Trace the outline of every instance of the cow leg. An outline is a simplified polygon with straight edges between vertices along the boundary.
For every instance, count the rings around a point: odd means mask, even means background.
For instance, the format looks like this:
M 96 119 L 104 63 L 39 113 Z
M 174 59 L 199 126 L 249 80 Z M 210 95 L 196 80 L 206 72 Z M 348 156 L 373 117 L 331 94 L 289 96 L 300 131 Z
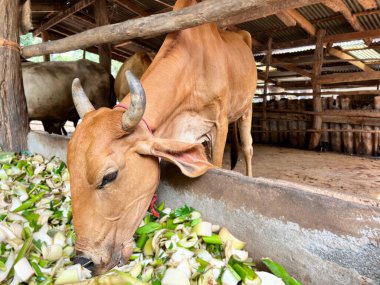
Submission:
M 244 156 L 246 164 L 246 175 L 252 177 L 252 159 L 253 155 L 252 138 L 251 134 L 252 112 L 252 105 L 250 105 L 250 107 L 240 119 L 239 118 L 238 125 L 240 133 L 240 137 L 242 146 L 242 149 Z
M 222 167 L 223 158 L 226 141 L 227 137 L 228 129 L 228 121 L 226 118 L 226 120 L 222 122 L 217 126 L 216 133 L 213 140 L 212 152 L 212 156 L 213 164 L 218 167 Z

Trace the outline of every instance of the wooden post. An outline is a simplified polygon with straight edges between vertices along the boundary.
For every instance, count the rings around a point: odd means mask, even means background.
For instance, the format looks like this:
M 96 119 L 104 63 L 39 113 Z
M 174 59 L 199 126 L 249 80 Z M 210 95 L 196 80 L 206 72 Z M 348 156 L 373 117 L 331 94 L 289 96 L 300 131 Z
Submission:
M 95 16 L 96 22 L 98 26 L 108 25 L 110 22 L 109 23 L 107 4 L 106 0 L 98 0 L 94 2 L 95 12 Z M 110 73 L 111 71 L 111 62 L 112 56 L 111 45 L 107 43 L 108 44 L 103 44 L 99 45 L 98 51 L 99 57 L 99 63 L 104 67 L 106 71 Z
M 376 156 L 380 156 L 380 136 L 379 134 L 375 134 L 374 139 L 374 155 Z M 374 109 L 379 112 L 380 110 L 380 96 L 376 96 L 375 98 L 374 96 Z M 377 131 L 380 131 L 380 127 L 375 127 L 376 132 Z
M 0 146 L 5 150 L 20 151 L 27 148 L 27 141 L 26 139 L 29 128 L 28 123 L 28 115 L 22 82 L 22 78 L 20 60 L 20 55 L 18 46 L 19 14 L 19 0 L 0 0 L 0 42 L 7 41 L 4 43 L 0 43 L 0 134 Z
M 314 55 L 314 58 L 316 62 L 313 68 L 312 84 L 313 88 L 313 108 L 315 112 L 322 112 L 322 105 L 320 91 L 321 93 L 321 85 L 315 82 L 316 78 L 320 76 L 322 68 L 323 62 L 323 38 L 327 32 L 324 30 L 318 30 L 317 35 L 316 47 Z M 320 132 L 312 133 L 309 145 L 309 149 L 313 150 L 318 147 L 320 139 L 321 134 Z M 315 115 L 313 123 L 313 129 L 321 130 L 322 124 L 322 117 L 319 115 Z
M 41 34 L 42 42 L 48 42 L 49 40 L 49 35 L 48 31 L 42 31 Z M 44 55 L 43 56 L 45 63 L 46 61 L 50 61 L 50 54 L 46 54 Z
M 263 112 L 262 131 L 263 129 L 262 139 L 263 143 L 268 143 L 269 136 L 268 131 L 267 112 L 266 113 L 267 103 L 268 88 L 269 78 L 269 71 L 272 60 L 272 38 L 269 38 L 268 42 L 267 42 L 266 63 L 265 77 L 264 90 L 263 104 L 262 107 Z
M 344 153 L 351 155 L 353 154 L 354 147 L 353 146 L 353 133 L 351 132 L 347 132 L 343 133 L 343 141 Z M 351 108 L 351 98 L 347 97 L 343 97 L 339 100 L 341 100 L 341 109 L 344 110 L 350 110 Z M 342 124 L 342 129 L 345 130 L 351 130 L 352 128 L 353 127 L 349 124 Z

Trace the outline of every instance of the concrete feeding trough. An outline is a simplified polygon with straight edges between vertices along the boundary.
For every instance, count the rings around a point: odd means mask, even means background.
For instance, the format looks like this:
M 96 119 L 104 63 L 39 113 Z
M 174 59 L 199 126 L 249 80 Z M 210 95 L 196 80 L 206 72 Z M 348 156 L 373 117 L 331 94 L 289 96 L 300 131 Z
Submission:
M 292 275 L 298 278 L 306 284 L 315 285 L 326 284 L 380 284 L 380 210 L 378 201 L 363 200 L 345 195 L 334 195 L 329 191 L 288 182 L 261 178 L 248 178 L 234 172 L 222 170 L 211 170 L 200 178 L 190 179 L 182 175 L 176 168 L 166 164 L 162 168 L 161 183 L 158 190 L 158 198 L 172 207 L 179 207 L 185 203 L 201 211 L 206 220 L 225 226 L 238 238 L 247 242 L 247 249 L 255 260 L 268 256 L 284 265 Z
M 268 256 L 284 265 L 289 272 L 305 284 L 315 285 L 326 284 L 343 285 L 354 284 L 380 284 L 380 203 L 376 200 L 365 199 L 316 188 L 283 181 L 260 178 L 249 178 L 234 172 L 216 169 L 211 170 L 200 178 L 192 179 L 183 176 L 176 167 L 165 163 L 162 166 L 161 181 L 158 191 L 159 199 L 172 208 L 187 204 L 202 212 L 205 219 L 215 224 L 224 225 L 238 238 L 247 242 L 247 249 L 255 260 Z M 48 157 L 58 152 L 64 161 L 68 139 L 44 134 L 30 132 L 28 139 L 29 149 L 34 152 L 38 152 Z

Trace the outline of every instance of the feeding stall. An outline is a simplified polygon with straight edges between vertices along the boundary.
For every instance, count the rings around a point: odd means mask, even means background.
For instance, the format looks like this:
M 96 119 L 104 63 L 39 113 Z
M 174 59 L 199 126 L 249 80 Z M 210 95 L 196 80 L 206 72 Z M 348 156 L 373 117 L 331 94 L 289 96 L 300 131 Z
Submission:
M 341 91 L 325 91 L 323 86 L 351 82 L 377 82 L 380 78 L 376 63 L 356 58 L 343 50 L 334 46 L 334 42 L 361 39 L 372 49 L 376 48 L 370 39 L 379 36 L 379 27 L 367 27 L 357 18 L 379 14 L 376 1 L 333 1 L 314 0 L 268 1 L 246 0 L 208 0 L 182 10 L 167 12 L 173 4 L 169 1 L 152 1 L 164 7 L 151 6 L 149 10 L 142 8 L 149 4 L 144 2 L 121 0 L 111 1 L 113 14 L 105 13 L 109 8 L 106 1 L 80 0 L 73 3 L 54 1 L 32 1 L 32 11 L 44 14 L 35 17 L 40 23 L 34 35 L 41 35 L 45 42 L 22 48 L 21 55 L 26 58 L 57 53 L 81 48 L 99 53 L 101 64 L 109 71 L 111 59 L 123 59 L 130 56 L 136 49 L 157 50 L 162 40 L 159 35 L 211 22 L 217 22 L 220 27 L 241 28 L 250 31 L 254 39 L 254 53 L 265 52 L 265 58 L 260 61 L 265 70 L 258 75 L 263 81 L 262 103 L 254 106 L 253 138 L 258 142 L 287 144 L 314 149 L 324 142 L 334 145 L 334 150 L 352 153 L 363 147 L 366 154 L 375 154 L 379 145 L 378 97 L 373 98 L 375 111 L 350 109 L 354 102 L 352 95 L 379 95 L 379 90 Z M 380 279 L 380 239 L 379 202 L 375 200 L 334 193 L 321 189 L 277 181 L 247 178 L 224 170 L 212 170 L 198 179 L 187 179 L 169 166 L 163 165 L 158 199 L 165 200 L 172 208 L 188 203 L 203 212 L 205 218 L 214 223 L 226 225 L 241 239 L 247 241 L 250 254 L 258 261 L 262 256 L 270 256 L 284 264 L 292 275 L 296 276 L 305 284 L 377 284 Z M 10 22 L 0 27 L 0 60 L 4 62 L 0 76 L 1 107 L 0 142 L 3 148 L 17 151 L 28 148 L 48 157 L 59 154 L 65 160 L 68 138 L 30 131 L 26 145 L 27 117 L 20 75 L 20 50 L 17 42 L 18 16 L 18 1 L 3 0 L 0 16 Z M 273 78 L 270 66 L 275 66 L 291 77 L 304 76 L 312 80 L 296 85 L 310 88 L 310 93 L 284 91 L 280 95 L 312 96 L 311 100 L 271 100 L 270 86 L 275 85 L 285 88 L 292 80 L 283 83 Z M 276 50 L 314 45 L 312 55 L 308 54 L 308 69 L 302 69 L 297 63 L 277 56 Z M 324 50 L 328 50 L 329 56 L 354 66 L 363 71 L 337 75 L 324 69 Z M 343 22 L 350 27 L 339 33 L 326 24 L 330 21 Z M 315 10 L 329 9 L 330 15 L 310 21 Z M 285 38 L 291 29 L 295 35 L 291 42 Z M 80 11 L 94 4 L 94 13 Z M 366 12 L 353 12 L 358 6 L 360 2 Z M 335 95 L 345 97 L 324 99 L 324 95 Z M 265 24 L 278 27 L 265 32 Z M 123 18 L 121 10 L 130 16 Z M 256 33 L 255 29 L 263 29 L 262 33 Z M 13 12 L 15 17 L 5 17 Z M 354 7 L 348 8 L 347 3 Z

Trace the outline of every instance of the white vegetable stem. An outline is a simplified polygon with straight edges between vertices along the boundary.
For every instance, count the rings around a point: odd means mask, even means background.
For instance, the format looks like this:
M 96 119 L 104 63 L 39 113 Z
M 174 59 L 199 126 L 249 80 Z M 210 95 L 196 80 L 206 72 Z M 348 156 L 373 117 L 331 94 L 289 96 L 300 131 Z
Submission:
M 28 260 L 24 257 L 23 256 L 14 266 L 14 270 L 16 275 L 24 282 L 28 281 L 34 274 L 35 273 Z
M 178 284 L 185 285 L 190 285 L 189 279 L 187 277 L 181 270 L 173 268 L 170 268 L 166 271 L 161 283 L 163 285 L 180 285 Z

